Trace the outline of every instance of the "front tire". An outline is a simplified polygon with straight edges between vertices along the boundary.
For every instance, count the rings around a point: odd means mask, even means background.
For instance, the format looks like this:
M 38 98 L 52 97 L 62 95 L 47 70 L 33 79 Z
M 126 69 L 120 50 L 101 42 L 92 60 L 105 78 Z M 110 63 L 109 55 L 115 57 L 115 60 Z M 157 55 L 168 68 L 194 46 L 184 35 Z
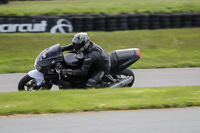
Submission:
M 23 90 L 28 91 L 33 91 L 46 89 L 50 90 L 52 88 L 52 84 L 48 82 L 44 82 L 40 87 L 38 85 L 37 87 L 36 81 L 35 79 L 31 77 L 27 74 L 27 75 L 24 76 L 20 81 L 18 85 L 18 90 L 21 91 L 25 91 Z

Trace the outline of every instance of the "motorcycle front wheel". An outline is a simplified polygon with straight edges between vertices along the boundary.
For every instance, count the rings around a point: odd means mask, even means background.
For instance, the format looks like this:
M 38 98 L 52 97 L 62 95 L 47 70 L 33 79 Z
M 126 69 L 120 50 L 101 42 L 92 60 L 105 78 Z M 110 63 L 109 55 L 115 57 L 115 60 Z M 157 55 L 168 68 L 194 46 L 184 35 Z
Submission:
M 31 77 L 27 74 L 27 75 L 24 76 L 19 82 L 18 87 L 18 91 L 34 91 L 43 90 L 47 89 L 45 90 L 50 90 L 52 88 L 52 84 L 48 82 L 44 82 L 41 86 L 37 86 L 36 81 L 35 79 Z

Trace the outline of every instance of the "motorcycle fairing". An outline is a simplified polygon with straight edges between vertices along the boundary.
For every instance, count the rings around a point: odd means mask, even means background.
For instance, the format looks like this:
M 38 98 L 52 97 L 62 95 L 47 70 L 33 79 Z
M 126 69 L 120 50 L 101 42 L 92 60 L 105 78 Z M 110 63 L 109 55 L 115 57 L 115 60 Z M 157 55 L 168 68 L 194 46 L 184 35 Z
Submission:
M 29 71 L 28 74 L 30 77 L 36 79 L 36 82 L 37 86 L 41 86 L 39 85 L 43 82 L 44 78 L 44 75 L 40 72 L 37 70 L 31 70 L 33 71 Z
M 64 55 L 64 59 L 66 67 L 67 68 L 72 68 L 70 69 L 78 67 L 79 66 L 80 68 L 81 63 L 82 65 L 83 60 L 77 58 L 77 54 L 73 53 L 69 53 L 71 52 L 68 53 Z

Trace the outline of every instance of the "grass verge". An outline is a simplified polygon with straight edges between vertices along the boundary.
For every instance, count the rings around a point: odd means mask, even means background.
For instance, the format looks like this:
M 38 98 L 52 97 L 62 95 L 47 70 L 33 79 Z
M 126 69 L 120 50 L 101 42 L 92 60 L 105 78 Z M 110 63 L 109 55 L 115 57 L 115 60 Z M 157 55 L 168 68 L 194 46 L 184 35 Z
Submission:
M 80 14 L 89 13 L 91 14 L 110 13 L 114 14 L 119 13 L 146 13 L 161 12 L 170 13 L 175 12 L 179 13 L 186 12 L 200 12 L 200 0 L 139 0 L 85 0 L 54 0 L 52 1 L 12 1 L 5 5 L 0 5 L 0 15 L 26 16 L 37 15 L 50 15 L 71 14 Z
M 185 86 L 183 87 L 169 87 L 147 88 L 134 88 L 102 89 L 73 90 L 51 91 L 26 92 L 18 92 L 4 93 L 0 93 L 0 115 L 25 114 L 30 114 L 53 113 L 57 113 L 66 112 L 64 113 L 73 112 L 89 111 L 120 110 L 145 109 L 166 108 L 183 107 L 196 106 L 200 106 L 200 86 Z
M 100 45 L 109 53 L 117 49 L 135 48 L 139 48 L 142 55 L 141 59 L 131 66 L 131 68 L 158 68 L 181 67 L 200 67 L 200 28 L 190 28 L 188 29 L 176 29 L 154 30 L 143 30 L 127 31 L 105 32 L 88 32 L 92 41 Z M 38 54 L 44 49 L 55 44 L 60 43 L 62 47 L 67 44 L 71 43 L 72 38 L 75 33 L 63 34 L 37 33 L 39 34 L 29 33 L 24 33 L 8 34 L 4 33 L 0 35 L 0 73 L 6 73 L 27 72 L 33 69 L 34 61 Z

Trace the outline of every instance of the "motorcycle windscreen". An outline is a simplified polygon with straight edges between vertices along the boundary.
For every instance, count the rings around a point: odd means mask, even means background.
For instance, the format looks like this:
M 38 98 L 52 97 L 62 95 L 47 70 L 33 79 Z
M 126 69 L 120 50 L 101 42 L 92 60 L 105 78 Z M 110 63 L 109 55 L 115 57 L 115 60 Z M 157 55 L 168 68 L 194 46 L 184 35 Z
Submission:
M 56 63 L 62 61 L 63 61 L 63 57 L 62 50 L 60 46 L 60 44 L 55 44 L 57 45 L 54 45 L 42 51 L 38 57 L 37 58 L 37 63 L 41 66 L 48 66 L 54 63 Z
M 61 59 L 59 58 L 63 57 L 62 51 L 60 45 L 61 44 L 57 44 L 55 45 L 54 45 L 46 49 L 46 50 L 42 55 L 43 59 L 47 60 L 56 59 L 56 58 Z

